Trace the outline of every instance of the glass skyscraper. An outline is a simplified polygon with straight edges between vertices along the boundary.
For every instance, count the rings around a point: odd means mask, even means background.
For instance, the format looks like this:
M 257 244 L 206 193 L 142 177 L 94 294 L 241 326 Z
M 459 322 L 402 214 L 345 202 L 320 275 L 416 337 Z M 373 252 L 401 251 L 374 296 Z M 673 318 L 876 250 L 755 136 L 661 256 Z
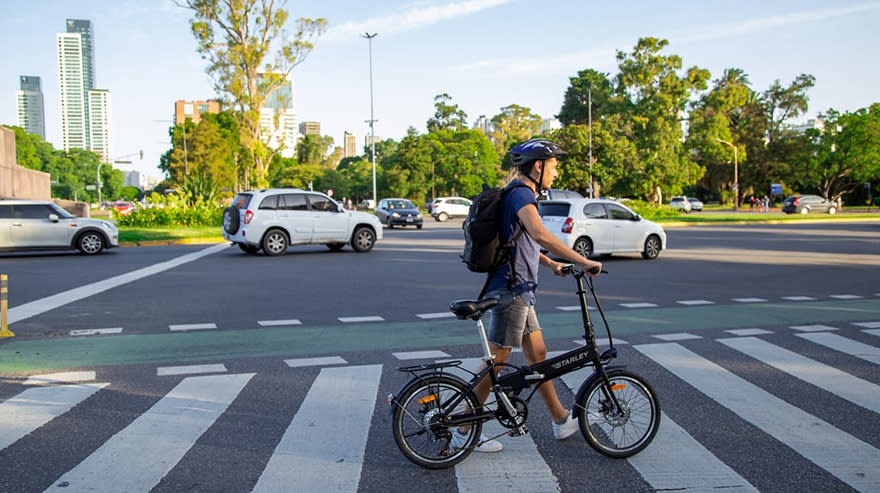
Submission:
M 34 76 L 20 76 L 20 90 L 16 92 L 18 125 L 28 133 L 38 135 L 45 140 L 45 127 L 44 104 L 40 77 Z

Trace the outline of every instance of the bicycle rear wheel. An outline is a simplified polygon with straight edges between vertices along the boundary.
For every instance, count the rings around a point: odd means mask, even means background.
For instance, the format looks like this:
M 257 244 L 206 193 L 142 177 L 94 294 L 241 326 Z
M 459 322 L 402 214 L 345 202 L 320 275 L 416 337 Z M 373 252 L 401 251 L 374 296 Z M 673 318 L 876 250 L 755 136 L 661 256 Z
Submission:
M 435 375 L 416 380 L 405 388 L 396 398 L 392 419 L 393 437 L 404 456 L 419 466 L 432 469 L 448 468 L 464 460 L 473 450 L 480 437 L 482 424 L 478 421 L 471 424 L 465 440 L 455 446 L 452 442 L 454 427 L 449 427 L 442 422 L 442 416 L 469 413 L 480 408 L 479 402 L 475 394 L 469 392 L 455 407 L 451 407 L 451 402 L 466 391 L 468 385 L 461 379 L 447 375 Z
M 660 420 L 660 404 L 651 386 L 641 377 L 631 372 L 619 369 L 607 371 L 609 386 L 604 380 L 596 375 L 582 386 L 577 396 L 575 405 L 581 432 L 591 447 L 604 455 L 615 458 L 625 458 L 636 454 L 650 444 L 657 432 Z M 612 391 L 621 407 L 617 408 L 610 397 Z

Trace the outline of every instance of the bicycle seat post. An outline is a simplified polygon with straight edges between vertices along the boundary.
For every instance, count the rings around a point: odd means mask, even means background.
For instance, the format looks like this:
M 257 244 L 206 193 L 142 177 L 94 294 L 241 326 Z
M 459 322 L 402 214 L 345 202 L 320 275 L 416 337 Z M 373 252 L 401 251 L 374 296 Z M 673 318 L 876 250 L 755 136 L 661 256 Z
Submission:
M 476 321 L 481 340 L 482 346 L 484 353 L 483 359 L 486 363 L 488 367 L 494 358 L 492 355 L 484 325 L 481 317 L 476 320 Z

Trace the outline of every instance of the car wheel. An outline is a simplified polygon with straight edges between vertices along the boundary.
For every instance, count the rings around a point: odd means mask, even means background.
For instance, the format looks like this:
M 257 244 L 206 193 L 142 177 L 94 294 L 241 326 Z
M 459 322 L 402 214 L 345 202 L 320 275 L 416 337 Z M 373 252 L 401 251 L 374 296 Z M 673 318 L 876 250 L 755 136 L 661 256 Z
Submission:
M 87 255 L 91 255 L 99 253 L 104 247 L 104 240 L 101 234 L 91 231 L 89 231 L 82 234 L 77 241 L 77 247 L 80 252 Z
M 447 213 L 443 212 L 440 212 L 437 217 L 438 221 L 443 222 L 447 221 L 449 217 Z
M 809 209 L 805 207 L 800 210 L 800 214 L 805 215 L 809 213 Z
M 586 258 L 592 257 L 593 252 L 593 246 L 592 241 L 588 238 L 579 238 L 572 247 L 577 253 Z
M 834 215 L 836 212 L 836 207 L 832 206 L 833 207 L 829 207 L 828 211 L 827 211 L 829 215 Z
M 659 256 L 661 249 L 661 243 L 659 238 L 655 235 L 651 235 L 646 239 L 642 256 L 645 259 L 651 260 L 655 259 Z
M 370 251 L 373 247 L 377 237 L 371 228 L 364 226 L 359 226 L 354 232 L 351 241 L 351 245 L 354 250 L 361 253 Z
M 345 245 L 345 243 L 330 243 L 326 245 L 330 250 L 334 251 L 338 251 L 342 249 Z
M 271 256 L 275 256 L 284 254 L 288 246 L 288 240 L 287 236 L 282 230 L 274 229 L 266 233 L 262 241 L 262 248 L 265 254 Z
M 418 224 L 417 226 L 416 224 L 417 229 L 422 229 L 423 225 L 422 224 Z
M 248 254 L 255 254 L 259 251 L 260 247 L 258 246 L 245 244 L 243 243 L 238 243 L 239 248 L 243 251 Z
M 237 208 L 233 206 L 229 206 L 224 210 L 223 215 L 223 228 L 228 234 L 232 235 L 236 234 L 239 228 L 240 224 L 239 212 Z
M 392 218 L 389 216 L 386 221 L 386 225 L 389 229 L 393 229 L 394 226 L 393 225 Z

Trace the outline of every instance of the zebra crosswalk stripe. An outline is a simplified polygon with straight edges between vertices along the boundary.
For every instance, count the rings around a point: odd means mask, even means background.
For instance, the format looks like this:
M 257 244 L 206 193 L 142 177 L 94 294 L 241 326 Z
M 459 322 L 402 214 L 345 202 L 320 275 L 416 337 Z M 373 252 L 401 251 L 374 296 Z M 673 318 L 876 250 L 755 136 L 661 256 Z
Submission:
M 136 419 L 128 426 L 112 437 L 87 458 L 56 481 L 47 491 L 62 491 L 66 493 L 104 491 L 147 491 L 154 487 L 179 461 L 197 440 L 225 410 L 254 375 L 246 374 L 187 377 L 147 411 Z
M 663 412 L 658 432 L 650 446 L 627 460 L 645 480 L 657 491 L 720 491 L 757 492 L 757 489 L 708 450 Z M 582 383 L 592 374 L 592 368 L 588 367 L 561 377 L 567 387 L 576 395 Z
M 880 413 L 880 386 L 856 377 L 837 369 L 757 338 L 752 337 L 717 339 L 722 343 L 747 355 L 804 381 L 827 391 L 876 413 Z
M 367 439 L 375 406 L 382 369 L 382 365 L 324 368 L 314 382 L 300 408 L 282 437 L 253 491 L 258 492 L 272 492 L 291 491 L 292 485 L 299 491 L 316 491 L 355 492 L 359 483 Z
M 880 451 L 866 443 L 814 416 L 809 414 L 676 343 L 634 345 L 633 347 L 706 395 L 859 491 L 877 491 L 880 486 Z
M 29 388 L 0 404 L 0 451 L 64 413 L 109 384 L 105 383 L 90 383 L 82 384 Z
M 880 365 L 880 350 L 876 347 L 856 341 L 834 334 L 826 332 L 812 333 L 796 334 L 797 336 L 840 352 L 844 352 L 853 356 L 875 364 Z

